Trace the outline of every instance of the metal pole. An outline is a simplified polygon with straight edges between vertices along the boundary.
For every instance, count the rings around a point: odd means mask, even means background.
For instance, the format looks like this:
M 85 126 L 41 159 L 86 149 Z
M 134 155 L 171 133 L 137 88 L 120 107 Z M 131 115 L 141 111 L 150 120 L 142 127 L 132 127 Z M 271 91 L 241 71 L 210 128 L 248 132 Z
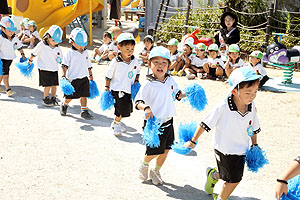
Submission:
M 92 13 L 93 15 L 92 10 L 92 0 L 88 1 L 90 2 L 89 6 L 90 4 L 90 13 L 89 11 L 90 19 L 90 46 L 94 45 L 93 44 L 92 33 Z
M 191 0 L 187 0 L 187 4 L 188 2 L 187 7 L 187 12 L 186 17 L 184 30 L 184 34 L 188 34 L 187 33 L 188 26 L 187 28 L 188 25 L 189 17 L 191 5 Z
M 271 20 L 272 20 L 271 18 L 273 14 L 274 8 L 274 4 L 272 4 L 269 9 L 268 19 L 267 20 L 267 24 L 266 35 L 265 46 L 268 46 L 269 45 L 269 41 L 271 28 Z
M 157 31 L 158 26 L 160 17 L 164 2 L 164 0 L 161 0 L 160 7 L 159 11 L 158 12 L 157 19 L 155 24 L 154 35 L 154 37 Z
M 166 5 L 163 16 L 162 21 L 163 24 L 166 17 L 167 12 L 170 0 L 167 0 Z

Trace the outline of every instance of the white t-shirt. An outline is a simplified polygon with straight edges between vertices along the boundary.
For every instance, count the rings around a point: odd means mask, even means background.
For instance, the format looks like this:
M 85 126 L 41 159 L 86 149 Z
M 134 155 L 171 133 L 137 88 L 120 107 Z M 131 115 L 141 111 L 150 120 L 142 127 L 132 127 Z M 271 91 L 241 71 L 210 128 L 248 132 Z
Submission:
M 38 56 L 36 64 L 39 69 L 49 71 L 58 71 L 58 64 L 61 64 L 63 56 L 60 47 L 56 46 L 54 48 L 50 47 L 46 41 L 42 41 L 37 44 L 37 46 L 33 49 L 32 54 L 34 56 Z
M 24 35 L 26 35 L 28 37 L 32 36 L 31 35 L 31 33 L 27 28 L 25 31 L 24 29 L 24 33 L 23 31 Z
M 219 64 L 224 70 L 224 63 L 221 58 L 216 58 L 214 59 L 210 57 L 207 59 L 207 62 L 214 64 Z
M 207 58 L 202 59 L 196 56 L 191 60 L 191 65 L 193 65 L 199 68 L 200 66 L 201 68 L 206 61 L 207 63 Z
M 40 40 L 41 40 L 41 38 L 38 32 L 35 30 L 35 31 L 31 33 L 31 37 L 32 36 Z
M 110 88 L 115 91 L 122 91 L 131 94 L 131 87 L 135 80 L 137 74 L 140 74 L 140 69 L 138 59 L 136 59 L 133 55 L 129 64 L 123 61 L 119 54 L 118 56 L 111 61 L 107 70 L 106 74 L 106 78 L 110 79 L 111 80 L 110 84 Z
M 251 138 L 248 134 L 248 131 L 254 134 L 260 132 L 260 125 L 257 117 L 257 113 L 256 108 L 254 102 L 248 105 L 246 114 L 243 114 L 238 111 L 236 106 L 233 100 L 232 95 L 218 105 L 213 108 L 205 119 L 201 122 L 201 126 L 207 131 L 209 131 L 215 127 L 214 148 L 223 153 L 224 154 L 244 155 L 248 148 Z M 251 132 L 251 125 L 253 132 Z
M 171 54 L 171 62 L 176 61 L 178 58 L 180 54 L 177 50 L 173 53 L 175 54 Z
M 188 55 L 188 59 L 191 61 L 195 58 L 193 57 L 197 57 L 195 55 L 191 53 L 192 54 Z M 187 59 L 185 57 L 187 56 L 183 55 L 182 60 L 185 61 Z
M 112 42 L 109 46 L 108 49 L 109 51 L 113 51 L 118 52 L 118 48 L 116 42 Z
M 234 64 L 231 63 L 233 62 L 229 62 L 229 66 L 232 67 L 238 68 L 247 66 L 247 64 L 240 58 L 239 57 L 237 61 L 239 61 Z
M 147 105 L 149 105 L 154 115 L 157 119 L 163 123 L 166 119 L 172 117 L 176 116 L 176 113 L 174 101 L 176 100 L 176 96 L 179 92 L 178 86 L 174 80 L 171 76 L 167 75 L 166 76 L 165 80 L 162 82 L 158 80 L 151 75 L 147 75 L 147 80 L 145 84 L 141 86 L 141 87 L 135 99 L 136 104 L 140 101 L 146 104 Z
M 108 44 L 103 43 L 98 49 L 101 53 L 107 50 L 108 48 L 109 50 L 109 47 L 111 43 L 111 42 Z
M 145 46 L 144 48 L 143 48 L 140 54 L 144 54 L 145 53 L 149 54 L 150 52 L 154 47 L 154 45 L 152 45 L 148 51 Z
M 252 67 L 253 70 L 257 73 L 263 76 L 266 76 L 267 74 L 267 73 L 264 67 L 259 63 L 257 65 Z
M 10 41 L 4 33 L 5 32 L 1 32 L 0 37 L 0 58 L 3 59 L 8 60 L 12 60 L 16 58 L 15 50 L 20 49 L 22 48 L 22 44 L 21 42 L 15 34 L 11 39 Z
M 62 64 L 63 65 L 67 66 L 68 68 L 66 76 L 69 79 L 76 79 L 83 78 L 89 76 L 89 74 L 88 69 L 93 67 L 92 66 L 90 59 L 88 55 L 88 51 L 87 50 L 83 50 L 83 52 L 80 52 L 77 50 L 73 46 L 64 54 Z

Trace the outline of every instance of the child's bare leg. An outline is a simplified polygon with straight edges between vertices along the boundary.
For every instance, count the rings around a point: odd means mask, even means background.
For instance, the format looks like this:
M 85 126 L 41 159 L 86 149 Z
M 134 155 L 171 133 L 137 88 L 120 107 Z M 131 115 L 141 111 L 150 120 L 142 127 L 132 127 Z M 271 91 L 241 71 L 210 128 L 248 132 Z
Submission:
M 3 75 L 1 76 L 0 77 L 0 85 L 3 79 Z
M 233 68 L 227 68 L 226 70 L 225 68 L 225 72 L 227 76 L 228 77 L 229 77 L 233 70 Z
M 217 67 L 216 70 L 216 76 L 223 76 L 223 68 L 219 67 Z
M 148 163 L 155 158 L 159 156 L 157 155 L 145 155 L 144 158 L 144 162 Z
M 49 91 L 50 93 L 51 86 L 48 86 L 44 88 L 44 97 L 50 96 L 49 95 Z
M 51 97 L 56 97 L 57 87 L 55 86 L 51 86 Z
M 156 160 L 156 165 L 161 167 L 164 163 L 168 155 L 169 151 L 170 150 L 164 150 L 166 151 L 162 154 L 158 155 L 157 159 Z
M 177 64 L 177 61 L 173 61 L 170 66 L 169 69 L 170 70 L 174 70 L 172 69 L 176 68 Z
M 106 53 L 108 52 L 104 53 L 101 55 L 101 59 L 103 59 L 103 60 L 108 58 L 108 53 Z
M 117 115 L 114 120 L 116 121 L 114 122 L 121 122 L 122 116 L 121 114 L 119 117 Z
M 114 53 L 109 53 L 108 56 L 109 59 L 111 60 L 116 57 Z
M 240 182 L 236 183 L 231 183 L 225 182 L 223 185 L 223 186 L 219 195 L 220 198 L 224 200 L 227 199 L 234 190 L 239 183 Z
M 64 105 L 68 105 L 71 101 L 73 99 L 65 99 L 64 104 Z
M 6 90 L 8 90 L 10 88 L 9 83 L 9 75 L 5 75 L 1 76 L 3 77 L 3 82 Z
M 95 58 L 98 54 L 99 56 L 100 51 L 96 48 L 94 50 L 93 58 Z
M 81 107 L 86 107 L 87 105 L 87 98 L 85 97 L 81 97 L 80 99 Z
M 180 61 L 175 68 L 175 71 L 179 71 L 182 67 L 184 64 L 184 62 L 182 61 Z
M 209 63 L 204 63 L 203 66 L 204 71 L 207 73 L 209 73 Z

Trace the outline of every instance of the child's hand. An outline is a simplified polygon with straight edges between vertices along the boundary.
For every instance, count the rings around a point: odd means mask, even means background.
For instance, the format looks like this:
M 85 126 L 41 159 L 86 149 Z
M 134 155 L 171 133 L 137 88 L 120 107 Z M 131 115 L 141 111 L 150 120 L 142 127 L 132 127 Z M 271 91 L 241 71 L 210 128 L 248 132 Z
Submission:
M 188 141 L 183 145 L 187 148 L 191 148 L 190 149 L 194 148 L 195 144 L 190 141 Z
M 89 80 L 93 80 L 93 75 L 90 75 L 89 78 Z
M 144 109 L 145 114 L 145 118 L 148 119 L 153 118 L 153 114 L 151 109 L 149 106 Z
M 275 188 L 275 195 L 276 199 L 280 199 L 283 194 L 284 192 L 285 194 L 286 195 L 288 191 L 288 187 L 287 184 L 279 182 L 277 182 Z
M 109 86 L 105 86 L 105 91 L 109 91 L 110 87 Z

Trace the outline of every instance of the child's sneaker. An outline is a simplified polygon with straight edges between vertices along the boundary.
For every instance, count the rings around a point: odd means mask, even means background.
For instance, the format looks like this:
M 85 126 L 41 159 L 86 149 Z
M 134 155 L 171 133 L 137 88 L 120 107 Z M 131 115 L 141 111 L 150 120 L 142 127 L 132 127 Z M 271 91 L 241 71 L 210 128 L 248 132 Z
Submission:
M 195 75 L 190 73 L 191 74 L 187 74 L 186 77 L 188 80 L 192 80 L 195 79 L 196 76 Z
M 1 85 L 0 87 L 0 93 L 3 93 L 4 91 Z
M 139 178 L 144 181 L 148 179 L 148 175 L 149 165 L 144 165 L 146 164 L 141 163 L 141 166 L 139 168 Z
M 150 178 L 152 181 L 152 182 L 154 185 L 163 184 L 163 182 L 161 178 L 160 172 L 152 169 L 150 171 L 150 175 L 149 173 Z
M 213 173 L 217 171 L 216 169 L 212 168 L 211 169 L 210 167 L 206 169 L 207 180 L 206 181 L 205 188 L 205 192 L 210 195 L 213 194 L 215 184 L 219 181 L 214 179 L 213 180 L 212 173 Z
M 121 124 L 119 123 L 114 127 L 113 131 L 114 129 L 114 135 L 117 136 L 121 136 L 122 132 L 121 128 Z
M 184 72 L 185 71 L 181 70 L 176 74 L 179 76 L 183 76 Z
M 92 119 L 93 119 L 93 116 L 90 114 L 89 114 L 88 110 L 84 110 L 86 111 L 81 112 L 81 117 L 85 119 L 89 119 L 87 120 Z
M 66 116 L 68 106 L 66 104 L 65 106 L 63 102 L 60 107 L 60 112 L 61 116 Z
M 8 97 L 15 95 L 17 93 L 15 92 L 10 89 L 11 90 L 6 91 L 7 96 L 10 96 Z
M 177 71 L 174 69 L 171 73 L 172 76 L 176 76 L 177 75 Z
M 96 63 L 96 59 L 93 57 L 90 58 L 90 59 L 92 63 Z
M 114 129 L 117 125 L 117 123 L 114 123 L 114 120 L 111 124 L 110 128 L 113 130 L 114 130 Z M 121 132 L 126 132 L 126 128 L 121 125 L 121 124 L 120 122 Z
M 51 97 L 51 101 L 53 105 L 54 106 L 58 106 L 59 105 L 56 97 Z
M 53 106 L 53 102 L 51 100 L 49 96 L 45 96 L 47 97 L 43 98 L 43 105 L 48 106 Z

